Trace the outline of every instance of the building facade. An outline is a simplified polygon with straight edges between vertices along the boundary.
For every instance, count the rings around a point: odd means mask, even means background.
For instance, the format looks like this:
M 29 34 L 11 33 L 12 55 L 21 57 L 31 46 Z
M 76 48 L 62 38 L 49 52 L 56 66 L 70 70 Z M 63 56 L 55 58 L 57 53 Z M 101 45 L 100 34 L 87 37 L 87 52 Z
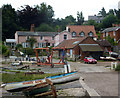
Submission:
M 104 39 L 109 36 L 112 38 L 114 38 L 115 43 L 116 41 L 120 46 L 120 26 L 116 26 L 118 27 L 114 27 L 106 28 L 106 29 L 102 31 L 102 34 L 101 38 Z
M 83 60 L 85 56 L 91 56 L 97 59 L 101 58 L 99 57 L 103 55 L 103 50 L 99 45 L 93 38 L 89 37 L 84 38 L 80 37 L 82 38 L 73 39 L 65 40 L 60 44 L 56 47 L 65 47 L 66 51 L 66 58 L 70 60 L 74 60 L 74 61 L 79 59 L 80 61 L 80 59 Z M 60 56 L 60 52 L 59 54 L 60 50 L 59 52 L 57 52 L 59 56 L 56 57 L 59 57 Z
M 85 37 L 83 38 L 88 37 L 92 37 L 96 39 L 97 39 L 98 35 L 97 37 L 94 26 L 90 25 L 68 25 L 66 28 L 66 30 L 72 34 L 72 38 Z
M 88 16 L 88 20 L 93 20 L 97 23 L 101 23 L 104 18 L 105 17 L 99 16 L 93 15 L 95 16 Z

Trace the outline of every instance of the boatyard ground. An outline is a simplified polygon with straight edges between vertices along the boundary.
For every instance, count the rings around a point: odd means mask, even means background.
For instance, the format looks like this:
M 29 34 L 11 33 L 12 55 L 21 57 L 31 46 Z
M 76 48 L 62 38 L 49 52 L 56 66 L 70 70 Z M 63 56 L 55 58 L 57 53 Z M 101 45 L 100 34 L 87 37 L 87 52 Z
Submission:
M 79 62 L 68 62 L 71 66 L 71 70 L 75 70 L 79 72 L 80 73 L 80 77 L 83 77 L 84 79 L 85 84 L 90 88 L 94 89 L 100 96 L 118 96 L 119 92 L 118 90 L 119 90 L 118 86 L 120 73 L 119 73 L 115 71 L 110 69 L 111 63 L 112 62 L 99 62 L 96 64 L 86 64 Z M 82 86 L 78 79 L 77 81 L 74 81 L 67 83 L 59 85 L 56 86 L 56 89 L 60 89 L 58 91 L 58 96 L 84 96 L 84 95 L 86 92 L 86 90 L 82 89 L 81 90 Z M 49 66 L 45 66 L 39 67 L 35 65 L 32 65 L 29 67 L 34 68 L 41 68 L 41 71 L 50 72 L 54 72 L 52 71 L 59 72 L 63 72 L 64 70 L 64 66 L 55 66 L 55 68 L 50 68 Z M 7 93 L 7 95 L 11 95 L 11 94 L 7 92 L 3 89 L 3 95 L 4 97 Z M 5 65 L 3 66 L 11 67 L 11 65 Z M 75 91 L 79 91 L 77 92 L 75 94 Z M 16 94 L 19 95 L 19 93 Z M 0 89 L 2 90 L 1 87 Z

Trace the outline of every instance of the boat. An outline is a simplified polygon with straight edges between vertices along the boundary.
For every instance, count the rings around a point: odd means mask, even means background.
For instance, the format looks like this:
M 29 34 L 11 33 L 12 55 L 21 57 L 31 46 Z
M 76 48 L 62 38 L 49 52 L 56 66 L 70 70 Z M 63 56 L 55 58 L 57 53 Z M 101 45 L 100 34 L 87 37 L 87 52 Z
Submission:
M 41 83 L 45 82 L 45 80 L 43 79 L 39 79 L 37 80 L 26 81 L 18 82 L 7 83 L 4 88 L 6 89 L 4 90 L 7 90 L 9 92 L 17 92 L 22 91 L 22 90 L 27 88 L 30 87 L 34 86 Z
M 36 96 L 50 95 L 53 94 L 51 95 L 56 96 L 56 91 L 55 87 L 52 82 L 53 81 L 48 80 L 50 79 L 45 78 L 46 82 L 39 84 L 36 85 L 32 87 L 30 87 L 22 91 L 26 97 L 31 97 L 35 95 Z M 51 89 L 51 90 L 50 91 L 50 89 Z
M 45 81 L 44 83 L 38 84 L 32 87 L 30 87 L 22 91 L 23 92 L 25 96 L 30 96 L 42 93 L 48 91 L 50 89 L 50 85 L 48 85 Z
M 26 88 L 34 86 L 41 83 L 45 82 L 45 79 L 36 79 L 38 80 L 25 81 L 19 82 L 7 83 L 4 88 L 6 88 L 4 89 L 10 92 L 16 92 L 21 91 Z M 78 72 L 69 72 L 71 73 L 67 73 L 54 76 L 46 77 L 46 78 L 51 80 L 53 83 L 54 84 L 62 83 L 74 80 L 79 79 L 80 75 Z
M 79 79 L 80 77 L 80 73 L 76 72 L 70 72 L 72 73 L 68 73 L 54 76 L 48 77 L 52 79 L 50 80 L 54 83 L 52 84 L 58 84 L 67 82 Z

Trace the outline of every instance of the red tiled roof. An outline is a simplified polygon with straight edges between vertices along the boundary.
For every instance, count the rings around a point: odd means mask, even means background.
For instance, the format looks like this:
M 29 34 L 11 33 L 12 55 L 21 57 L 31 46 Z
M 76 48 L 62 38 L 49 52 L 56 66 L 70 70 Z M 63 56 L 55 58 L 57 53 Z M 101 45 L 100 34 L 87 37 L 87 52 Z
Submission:
M 65 40 L 56 47 L 60 47 L 71 48 L 73 48 L 77 45 L 86 38 L 84 37 L 79 37 L 81 38 L 73 39 Z
M 80 32 L 81 34 L 82 30 L 85 34 L 85 36 L 88 36 L 88 34 L 90 31 L 93 32 L 94 36 L 97 37 L 94 26 L 92 25 L 70 25 L 66 26 L 71 29 L 70 30 L 71 34 L 74 30 L 77 34 L 78 37 Z

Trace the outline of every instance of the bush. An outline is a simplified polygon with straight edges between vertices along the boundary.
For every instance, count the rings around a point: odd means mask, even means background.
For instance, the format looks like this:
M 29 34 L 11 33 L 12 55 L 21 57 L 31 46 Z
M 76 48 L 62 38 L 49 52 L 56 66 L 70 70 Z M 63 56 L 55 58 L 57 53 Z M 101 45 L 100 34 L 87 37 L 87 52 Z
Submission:
M 26 48 L 26 54 L 29 55 L 35 55 L 35 50 L 30 48 Z
M 8 50 L 3 54 L 6 56 L 10 56 L 10 50 Z
M 6 53 L 7 49 L 8 48 L 4 45 L 2 45 L 2 54 Z
M 119 63 L 116 69 L 115 67 L 115 71 L 120 71 L 120 65 Z
M 16 50 L 22 48 L 22 44 L 17 44 L 16 46 Z

